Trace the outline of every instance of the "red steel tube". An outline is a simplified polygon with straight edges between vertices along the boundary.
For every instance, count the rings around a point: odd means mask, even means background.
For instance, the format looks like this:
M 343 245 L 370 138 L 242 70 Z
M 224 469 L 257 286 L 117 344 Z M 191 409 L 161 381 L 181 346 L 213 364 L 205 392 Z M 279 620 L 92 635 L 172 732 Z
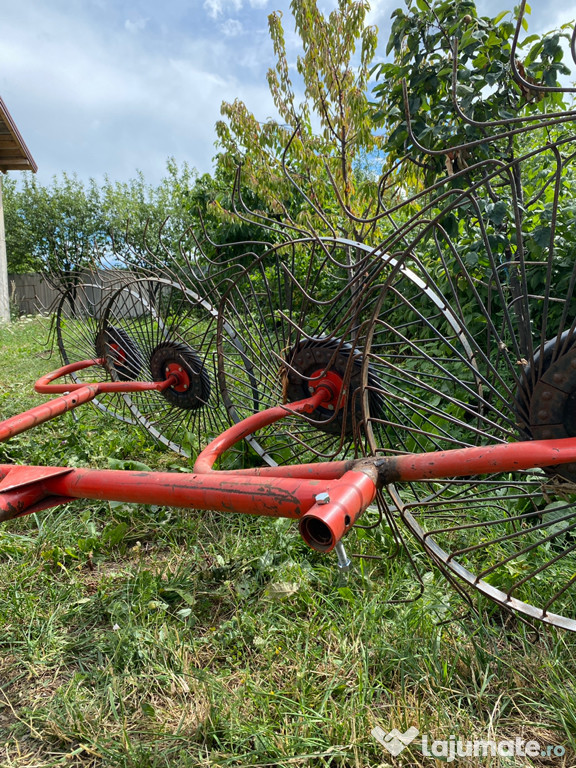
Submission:
M 17 469 L 13 465 L 0 465 L 0 476 L 7 490 L 0 489 L 0 520 L 27 513 L 27 506 L 42 503 L 49 507 L 51 497 L 55 499 L 54 504 L 62 503 L 62 499 L 82 498 L 211 510 L 298 519 L 316 503 L 316 496 L 327 488 L 330 492 L 331 487 L 321 480 L 294 478 L 258 478 L 213 472 L 208 475 L 143 471 L 52 468 L 53 476 L 43 476 L 43 467 L 28 467 L 31 479 L 19 483 L 17 476 L 13 485 L 9 483 L 11 470 Z
M 466 448 L 420 454 L 408 454 L 383 459 L 390 467 L 390 481 L 418 481 L 451 477 L 464 477 L 470 475 L 493 474 L 553 466 L 576 462 L 576 438 L 564 438 L 552 440 L 527 441 Z
M 96 394 L 109 393 L 126 393 L 155 390 L 162 391 L 175 384 L 178 379 L 177 374 L 172 374 L 163 381 L 159 382 L 123 381 L 85 383 L 69 382 L 57 384 L 52 383 L 57 379 L 96 365 L 104 364 L 103 358 L 98 358 L 69 364 L 49 373 L 37 380 L 34 388 L 38 393 L 47 394 L 65 394 L 79 390 L 86 386 L 97 387 Z
M 83 385 L 73 391 L 35 407 L 25 412 L 10 418 L 0 423 L 0 441 L 4 441 L 33 427 L 50 420 L 91 400 L 99 393 L 98 385 Z
M 298 518 L 315 503 L 315 498 L 322 486 L 321 481 L 296 479 L 257 479 L 250 477 L 221 476 L 217 473 L 207 475 L 167 472 L 148 472 L 121 470 L 96 470 L 79 468 L 69 473 L 49 478 L 41 483 L 47 493 L 70 497 L 119 501 L 129 503 L 148 504 L 252 514 L 256 515 Z
M 231 470 L 217 470 L 222 474 L 229 472 L 236 474 L 263 477 L 310 478 L 326 480 L 334 480 L 340 478 L 346 472 L 353 468 L 357 461 L 353 459 L 351 460 L 345 460 L 294 465 L 270 466 L 255 467 Z
M 54 380 L 61 377 L 92 366 L 101 362 L 100 360 L 87 360 L 61 367 L 36 381 L 35 390 L 42 394 L 63 393 L 61 397 L 56 398 L 6 420 L 0 423 L 0 442 L 7 440 L 14 436 L 63 414 L 83 404 L 89 402 L 101 393 L 143 391 L 154 390 L 161 391 L 173 385 L 177 379 L 177 375 L 172 375 L 162 382 L 98 382 L 86 384 L 82 383 L 72 383 L 52 384 Z
M 270 408 L 252 415 L 232 426 L 212 441 L 198 456 L 193 471 L 204 474 L 212 472 L 214 463 L 224 452 L 235 444 L 249 435 L 285 417 L 291 413 L 312 413 L 318 406 L 332 398 L 332 389 L 325 388 L 320 380 L 314 392 L 309 398 L 287 404 Z

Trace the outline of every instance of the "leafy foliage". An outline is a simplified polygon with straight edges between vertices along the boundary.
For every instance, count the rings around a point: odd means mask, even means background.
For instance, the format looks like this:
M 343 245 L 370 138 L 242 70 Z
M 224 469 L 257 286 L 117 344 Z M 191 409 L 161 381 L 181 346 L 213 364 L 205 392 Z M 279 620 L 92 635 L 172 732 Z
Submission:
M 388 131 L 387 146 L 391 163 L 407 158 L 421 170 L 424 184 L 431 184 L 444 173 L 450 174 L 492 157 L 512 159 L 515 143 L 506 133 L 518 118 L 564 108 L 564 95 L 559 91 L 543 91 L 540 87 L 556 87 L 560 76 L 568 75 L 570 71 L 563 62 L 562 39 L 570 39 L 567 29 L 556 31 L 541 37 L 533 35 L 515 43 L 516 24 L 507 11 L 493 18 L 479 16 L 474 0 L 406 0 L 406 9 L 394 10 L 392 30 L 386 51 L 393 56 L 393 61 L 379 65 L 375 70 L 378 83 L 373 90 L 379 107 L 374 119 Z M 502 142 L 495 145 L 481 141 L 494 129 L 502 134 Z M 524 18 L 521 27 L 528 29 Z
M 18 272 L 33 270 L 43 270 L 49 273 L 58 274 L 65 288 L 78 282 L 80 271 L 93 261 L 94 253 L 103 243 L 105 226 L 98 187 L 93 180 L 86 185 L 76 177 L 63 174 L 60 181 L 54 180 L 50 186 L 42 186 L 32 174 L 23 174 L 22 186 L 18 187 L 12 179 L 8 179 L 5 188 L 6 235 L 9 271 Z
M 193 202 L 191 191 L 197 182 L 197 172 L 185 162 L 180 167 L 172 157 L 167 160 L 167 173 L 156 187 L 148 183 L 141 172 L 127 182 L 116 182 L 106 179 L 101 191 L 101 202 L 107 233 L 111 238 L 115 259 L 123 264 L 149 266 L 176 258 L 180 250 L 188 247 L 190 240 L 190 230 L 197 226 L 197 220 L 193 215 Z
M 167 173 L 157 186 L 147 183 L 140 172 L 128 182 L 113 182 L 108 178 L 100 187 L 93 178 L 87 183 L 64 173 L 47 185 L 43 185 L 31 174 L 22 174 L 20 183 L 8 176 L 4 183 L 4 201 L 9 272 L 41 271 L 47 273 L 65 289 L 78 283 L 83 270 L 113 261 L 125 264 L 146 264 L 169 261 L 182 248 L 191 228 L 199 222 L 193 215 L 194 204 L 190 191 L 197 182 L 196 171 L 184 163 L 180 167 L 172 157 L 167 160 Z

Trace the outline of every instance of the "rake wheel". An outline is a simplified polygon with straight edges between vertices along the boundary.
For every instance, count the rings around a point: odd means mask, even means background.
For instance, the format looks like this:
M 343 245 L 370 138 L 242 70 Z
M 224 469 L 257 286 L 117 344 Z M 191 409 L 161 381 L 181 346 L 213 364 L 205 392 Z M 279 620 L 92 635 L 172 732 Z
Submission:
M 130 339 L 138 351 L 138 365 L 119 367 L 115 351 L 112 347 L 106 361 L 113 380 L 164 381 L 172 372 L 178 375 L 177 383 L 163 392 L 151 391 L 124 395 L 125 401 L 134 420 L 158 441 L 182 456 L 190 457 L 227 426 L 228 422 L 216 386 L 216 342 L 217 312 L 208 300 L 195 291 L 175 281 L 161 278 L 145 278 L 119 289 L 110 298 L 104 310 L 102 322 L 102 333 L 111 336 L 121 334 Z
M 233 421 L 237 422 L 258 411 L 282 403 L 293 402 L 307 397 L 320 377 L 329 376 L 339 393 L 336 406 L 321 407 L 308 416 L 292 415 L 246 439 L 268 465 L 345 458 L 365 454 L 369 449 L 366 427 L 371 418 L 384 418 L 385 398 L 378 368 L 372 364 L 364 365 L 363 349 L 369 337 L 372 317 L 385 284 L 391 274 L 400 269 L 413 295 L 426 295 L 460 332 L 460 328 L 449 311 L 414 272 L 366 245 L 342 238 L 305 238 L 273 247 L 235 279 L 225 295 L 220 308 L 221 328 L 219 339 L 219 382 L 223 400 Z M 233 346 L 225 329 L 232 325 L 245 342 L 241 352 Z
M 141 353 L 137 345 L 123 329 L 111 326 L 99 331 L 96 337 L 96 350 L 98 358 L 105 359 L 105 364 L 115 380 L 122 381 L 130 381 L 138 378 L 143 364 Z
M 462 173 L 456 192 L 451 192 L 449 179 L 443 200 L 413 220 L 389 242 L 400 267 L 383 288 L 373 314 L 363 353 L 366 386 L 363 395 L 368 453 L 383 455 L 429 452 L 529 440 L 575 436 L 576 364 L 576 267 L 571 253 L 556 243 L 554 228 L 548 231 L 543 247 L 533 247 L 534 229 L 540 218 L 541 202 L 545 195 L 554 219 L 562 210 L 560 177 L 571 172 L 575 138 L 552 145 L 548 136 L 541 148 L 500 167 L 486 165 L 484 182 Z M 576 606 L 571 588 L 576 580 L 576 473 L 574 465 L 469 477 L 464 466 L 459 477 L 427 482 L 398 482 L 387 489 L 405 524 L 444 572 L 506 608 L 553 625 L 576 630 Z M 517 193 L 518 178 L 524 163 L 541 169 L 538 182 L 523 199 Z M 493 199 L 497 190 L 505 216 L 495 224 L 485 201 Z M 416 292 L 402 270 L 409 269 L 429 290 Z M 458 222 L 452 237 L 443 223 L 452 217 Z M 374 394 L 382 405 L 376 414 L 369 404 Z

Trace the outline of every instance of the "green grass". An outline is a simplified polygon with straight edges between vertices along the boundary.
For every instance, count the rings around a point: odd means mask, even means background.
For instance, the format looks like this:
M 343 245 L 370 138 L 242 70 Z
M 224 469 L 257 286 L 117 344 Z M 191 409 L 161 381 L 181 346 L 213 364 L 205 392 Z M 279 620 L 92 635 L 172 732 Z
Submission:
M 440 761 L 423 756 L 416 742 L 394 759 L 370 734 L 374 727 L 406 729 L 413 725 L 432 739 L 526 738 L 566 747 L 566 758 L 460 758 L 456 766 L 576 765 L 576 638 L 543 628 L 540 635 L 497 609 L 475 616 L 414 546 L 412 551 L 423 580 L 423 594 L 416 602 L 390 602 L 417 592 L 413 568 L 386 526 L 350 544 L 384 552 L 383 561 L 360 560 L 346 581 L 337 572 L 334 557 L 314 554 L 301 542 L 295 528 L 283 521 L 104 503 L 77 503 L 11 522 L 0 530 L 0 766 L 137 768 L 173 766 L 301 766 L 355 768 L 440 765 Z M 116 466 L 134 460 L 162 469 L 183 467 L 183 461 L 156 446 L 132 428 L 85 406 L 77 420 L 70 414 L 0 446 L 0 462 Z M 60 364 L 45 353 L 49 321 L 36 318 L 0 328 L 0 413 L 4 418 L 42 401 L 33 391 L 34 379 Z

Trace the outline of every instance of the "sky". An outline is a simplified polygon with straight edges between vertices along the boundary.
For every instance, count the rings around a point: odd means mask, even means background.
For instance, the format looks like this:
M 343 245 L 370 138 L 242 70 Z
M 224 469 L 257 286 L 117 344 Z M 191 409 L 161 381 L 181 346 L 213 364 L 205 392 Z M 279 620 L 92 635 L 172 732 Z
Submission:
M 0 92 L 38 166 L 38 179 L 46 185 L 63 171 L 85 179 L 128 181 L 140 170 L 149 183 L 157 184 L 165 173 L 167 158 L 174 157 L 179 164 L 187 162 L 200 173 L 211 171 L 216 150 L 214 125 L 220 117 L 220 103 L 240 98 L 261 121 L 276 116 L 266 82 L 266 71 L 275 63 L 267 28 L 268 13 L 282 11 L 289 59 L 294 66 L 298 50 L 288 0 L 70 0 L 21 0 L 3 5 L 0 50 Z M 529 19 L 530 33 L 544 32 L 576 17 L 576 1 L 550 4 L 549 0 L 532 0 L 532 13 Z M 373 0 L 368 22 L 378 26 L 382 60 L 390 28 L 390 14 L 396 7 L 404 7 L 403 0 Z M 502 0 L 476 0 L 479 14 L 492 16 L 516 3 Z M 335 0 L 319 0 L 320 7 L 328 12 L 335 4 Z

